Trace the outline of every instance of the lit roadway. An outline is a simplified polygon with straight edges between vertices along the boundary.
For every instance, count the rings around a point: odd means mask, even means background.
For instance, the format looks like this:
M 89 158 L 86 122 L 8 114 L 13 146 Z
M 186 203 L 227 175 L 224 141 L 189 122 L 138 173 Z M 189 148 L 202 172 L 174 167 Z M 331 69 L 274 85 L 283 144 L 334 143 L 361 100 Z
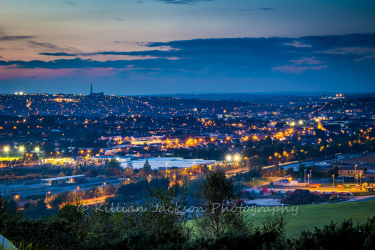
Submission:
M 115 195 L 106 195 L 108 196 L 103 196 L 95 198 L 87 199 L 80 200 L 76 202 L 70 202 L 67 204 L 75 204 L 79 203 L 85 205 L 91 205 L 100 204 L 104 202 L 105 202 L 106 199 L 110 197 L 112 197 Z M 63 205 L 65 205 L 64 203 Z
M 244 167 L 236 169 L 226 171 L 226 174 L 228 178 L 229 178 L 238 174 L 246 173 L 250 171 L 249 167 Z M 279 166 L 281 167 L 287 165 L 298 163 L 300 162 L 298 161 L 294 161 L 292 162 L 280 163 Z M 265 166 L 261 168 L 267 170 L 270 169 L 271 169 L 275 167 L 275 165 L 268 165 L 270 166 Z

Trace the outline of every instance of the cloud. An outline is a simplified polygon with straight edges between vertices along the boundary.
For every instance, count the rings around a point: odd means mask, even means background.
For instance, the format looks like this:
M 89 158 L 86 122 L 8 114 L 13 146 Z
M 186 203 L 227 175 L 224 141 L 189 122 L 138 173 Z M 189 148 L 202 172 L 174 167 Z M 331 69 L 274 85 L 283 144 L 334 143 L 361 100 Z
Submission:
M 67 5 L 73 6 L 77 5 L 77 3 L 73 1 L 64 1 L 64 3 L 69 4 Z
M 202 2 L 213 1 L 211 0 L 159 0 L 159 1 L 164 3 L 167 4 L 193 4 L 198 2 Z
M 287 45 L 299 48 L 307 48 L 312 46 L 308 44 L 302 44 L 301 42 L 297 41 L 293 41 L 293 43 L 288 43 L 284 44 Z
M 112 76 L 118 72 L 118 69 L 108 68 L 86 68 L 82 69 L 70 68 L 57 69 L 39 68 L 18 68 L 14 66 L 0 66 L 0 72 L 5 72 L 0 74 L 0 79 L 4 80 L 9 79 L 20 79 L 24 78 L 43 79 L 53 79 L 67 76 L 68 75 L 73 75 L 75 76 L 80 75 L 84 75 L 89 77 L 93 77 Z
M 36 37 L 34 36 L 8 36 L 0 32 L 0 41 L 12 41 L 19 40 L 32 39 Z
M 48 50 L 61 51 L 79 51 L 79 50 L 73 47 L 68 46 L 62 47 L 60 47 L 50 43 L 42 42 L 28 41 L 31 48 L 32 47 L 40 47 Z
M 313 66 L 301 66 L 289 65 L 285 65 L 280 67 L 275 67 L 271 70 L 276 71 L 280 71 L 286 74 L 301 74 L 308 70 L 321 70 L 327 68 L 325 67 L 329 67 L 327 65 Z
M 39 53 L 40 55 L 53 56 L 62 56 L 67 57 L 65 56 L 70 57 L 76 56 L 79 54 L 71 54 L 63 52 L 51 53 L 46 52 L 44 53 Z
M 323 62 L 315 59 L 317 58 L 315 57 L 310 58 L 304 57 L 299 59 L 293 60 L 289 60 L 292 62 L 297 65 L 302 65 L 309 64 L 307 65 L 316 64 L 321 64 L 325 62 Z
M 337 48 L 329 50 L 323 51 L 322 52 L 322 53 L 333 54 L 338 54 L 342 55 L 353 54 L 357 55 L 370 54 L 375 52 L 375 48 L 365 47 L 345 47 L 343 48 Z
M 358 57 L 354 59 L 355 62 L 359 62 L 362 61 L 366 59 L 371 59 L 375 58 L 375 48 L 367 47 L 346 47 L 342 48 L 338 48 L 324 51 L 320 52 L 323 53 L 334 55 L 342 55 L 344 56 L 351 55 Z
M 115 20 L 122 21 L 127 21 L 121 18 L 115 18 Z
M 60 47 L 46 43 L 37 43 L 39 47 L 48 50 L 39 54 L 56 58 L 45 61 L 0 61 L 0 65 L 6 66 L 15 65 L 19 68 L 40 68 L 57 69 L 72 68 L 76 69 L 93 68 L 103 68 L 117 70 L 117 74 L 123 74 L 124 69 L 142 74 L 158 74 L 167 77 L 171 76 L 205 78 L 234 78 L 268 77 L 278 74 L 302 74 L 308 71 L 309 73 L 330 70 L 336 70 L 338 75 L 340 71 L 353 70 L 356 65 L 363 70 L 372 67 L 375 61 L 375 36 L 369 34 L 365 35 L 353 34 L 354 35 L 289 38 L 282 37 L 260 38 L 228 38 L 200 39 L 142 43 L 146 50 L 140 51 L 101 51 L 90 53 L 58 50 Z
M 270 8 L 266 7 L 268 8 L 259 8 L 245 9 L 241 9 L 237 11 L 267 11 L 282 10 L 280 9 Z
M 274 67 L 271 69 L 274 71 L 279 71 L 286 74 L 301 74 L 308 70 L 314 70 L 312 71 L 322 70 L 328 67 L 325 63 L 316 59 L 316 57 L 303 57 L 301 58 L 292 60 L 288 60 L 293 64 Z
M 302 37 L 295 40 L 302 44 L 306 44 L 310 45 L 313 50 L 318 50 L 323 51 L 333 49 L 351 47 L 375 47 L 375 34 L 352 34 L 348 35 L 344 35 L 340 36 L 336 35 L 326 36 L 310 36 Z
M 10 36 L 6 34 L 5 33 L 0 27 L 0 41 L 14 41 L 19 40 L 32 39 L 36 37 L 34 36 Z

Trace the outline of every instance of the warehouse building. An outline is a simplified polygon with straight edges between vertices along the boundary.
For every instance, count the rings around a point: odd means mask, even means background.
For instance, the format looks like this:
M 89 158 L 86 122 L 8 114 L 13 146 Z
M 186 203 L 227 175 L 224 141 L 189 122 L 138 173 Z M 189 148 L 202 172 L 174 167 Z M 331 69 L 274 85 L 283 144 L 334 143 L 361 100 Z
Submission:
M 210 167 L 221 163 L 222 162 L 213 160 L 193 159 L 173 158 L 169 157 L 157 157 L 153 158 L 146 158 L 134 160 L 120 162 L 122 168 L 124 168 L 124 169 L 128 167 L 136 169 L 142 169 L 147 159 L 149 164 L 150 164 L 152 169 L 160 169 L 164 170 L 172 168 L 186 168 L 194 166 L 203 165 Z

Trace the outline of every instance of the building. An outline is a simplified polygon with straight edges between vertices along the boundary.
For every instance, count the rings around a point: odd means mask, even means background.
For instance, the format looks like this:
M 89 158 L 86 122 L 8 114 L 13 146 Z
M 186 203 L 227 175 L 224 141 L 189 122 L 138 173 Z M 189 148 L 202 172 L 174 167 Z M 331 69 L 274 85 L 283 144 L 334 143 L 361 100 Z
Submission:
M 142 169 L 147 159 L 149 164 L 150 164 L 152 169 L 160 169 L 164 170 L 169 169 L 173 167 L 180 168 L 186 168 L 194 166 L 203 165 L 210 167 L 214 165 L 220 164 L 221 162 L 213 160 L 193 159 L 174 158 L 170 157 L 156 157 L 154 158 L 146 158 L 134 160 L 124 161 L 120 161 L 121 167 L 126 168 L 126 167 L 130 167 L 136 169 Z
M 46 185 L 56 185 L 66 183 L 75 183 L 79 181 L 84 180 L 86 176 L 84 175 L 75 175 L 73 176 L 58 177 L 54 178 L 42 179 L 42 183 Z
M 363 169 L 358 167 L 340 167 L 339 171 L 339 175 L 344 176 L 351 176 L 360 175 L 365 176 L 363 175 L 367 172 Z

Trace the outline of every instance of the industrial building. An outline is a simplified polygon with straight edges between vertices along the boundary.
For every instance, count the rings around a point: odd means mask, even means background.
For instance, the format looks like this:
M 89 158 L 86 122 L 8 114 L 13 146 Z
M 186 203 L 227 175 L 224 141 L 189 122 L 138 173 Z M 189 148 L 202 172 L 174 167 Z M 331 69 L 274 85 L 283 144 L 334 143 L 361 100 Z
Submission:
M 54 185 L 66 183 L 74 183 L 81 180 L 84 180 L 86 176 L 84 175 L 75 175 L 73 176 L 58 177 L 54 178 L 42 179 L 42 183 L 46 185 Z
M 186 168 L 194 166 L 203 165 L 210 167 L 221 163 L 220 161 L 211 160 L 195 159 L 172 158 L 170 157 L 156 157 L 154 158 L 146 158 L 134 160 L 126 161 L 121 161 L 120 163 L 122 168 L 130 167 L 136 169 L 142 169 L 147 159 L 149 164 L 150 164 L 152 169 L 160 169 L 164 170 L 169 169 L 173 167 L 182 168 Z

